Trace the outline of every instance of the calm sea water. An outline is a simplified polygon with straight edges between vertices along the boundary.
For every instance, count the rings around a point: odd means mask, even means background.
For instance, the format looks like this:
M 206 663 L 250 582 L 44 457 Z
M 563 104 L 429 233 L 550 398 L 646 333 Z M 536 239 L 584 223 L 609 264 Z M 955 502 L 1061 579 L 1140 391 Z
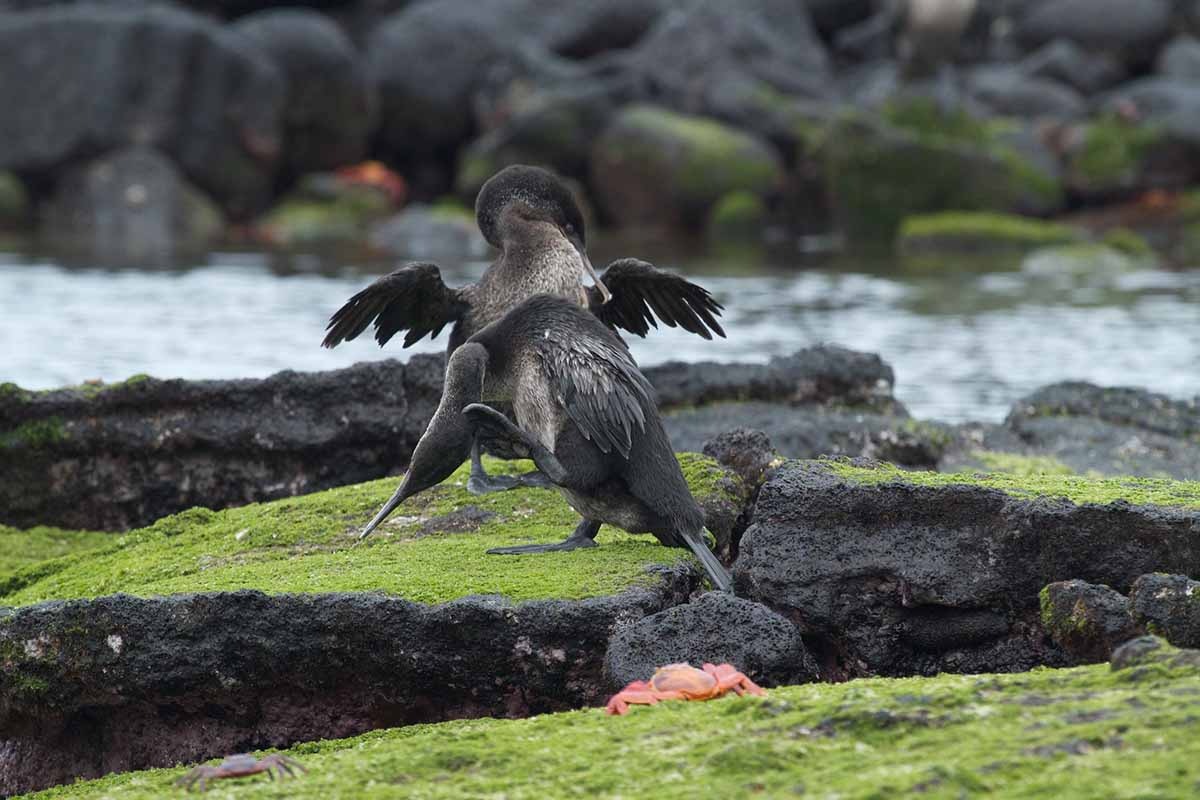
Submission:
M 919 417 L 953 420 L 1000 420 L 1015 400 L 1041 385 L 1066 379 L 1141 386 L 1183 398 L 1200 394 L 1200 270 L 1076 273 L 1050 270 L 911 274 L 898 265 L 843 257 L 836 265 L 779 264 L 748 266 L 735 259 L 656 259 L 658 263 L 695 276 L 723 302 L 728 339 L 710 342 L 667 328 L 630 344 L 642 365 L 671 360 L 760 361 L 820 342 L 880 353 L 896 369 L 896 394 Z M 407 355 L 398 345 L 379 349 L 367 335 L 329 352 L 319 346 L 327 316 L 349 296 L 388 268 L 386 264 L 320 268 L 314 259 L 294 258 L 285 264 L 258 252 L 221 252 L 182 270 L 156 271 L 69 267 L 35 256 L 0 252 L 0 379 L 38 390 L 96 379 L 112 382 L 140 372 L 160 377 L 207 378 L 260 377 L 283 369 L 327 370 L 362 361 Z M 475 279 L 486 263 L 445 264 L 443 275 L 451 285 Z M 411 350 L 432 351 L 445 347 L 445 331 L 437 341 L 424 341 Z

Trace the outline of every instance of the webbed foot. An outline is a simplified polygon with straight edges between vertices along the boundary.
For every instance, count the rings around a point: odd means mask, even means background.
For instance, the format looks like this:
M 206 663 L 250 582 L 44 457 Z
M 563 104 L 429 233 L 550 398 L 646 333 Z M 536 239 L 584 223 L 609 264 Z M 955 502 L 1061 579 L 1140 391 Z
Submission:
M 487 554 L 515 555 L 570 551 L 576 549 L 598 547 L 594 539 L 601 525 L 598 521 L 583 519 L 572 534 L 560 543 L 520 545 L 488 549 Z
M 546 475 L 539 471 L 533 471 L 519 475 L 489 475 L 481 469 L 477 471 L 473 470 L 468 478 L 467 489 L 472 495 L 480 495 L 523 487 L 548 488 L 555 486 Z

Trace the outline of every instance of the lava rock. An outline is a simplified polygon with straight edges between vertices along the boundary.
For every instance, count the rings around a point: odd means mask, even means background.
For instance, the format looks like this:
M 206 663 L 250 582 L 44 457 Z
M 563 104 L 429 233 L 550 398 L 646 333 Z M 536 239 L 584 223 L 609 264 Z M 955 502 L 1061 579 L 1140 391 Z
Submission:
M 1200 87 L 1191 80 L 1157 76 L 1133 81 L 1120 86 L 1100 98 L 1101 109 L 1110 113 L 1132 112 L 1141 120 L 1160 126 L 1168 136 L 1192 148 L 1187 162 L 1175 165 L 1184 181 L 1197 174 L 1200 169 L 1194 150 L 1200 147 Z
M 738 594 L 763 603 L 797 623 L 804 635 L 817 638 L 829 657 L 822 674 L 932 674 L 952 667 L 966 671 L 1011 671 L 1065 663 L 1069 657 L 1046 638 L 1038 619 L 1038 593 L 1046 584 L 1075 577 L 1126 591 L 1137 577 L 1152 569 L 1185 572 L 1200 570 L 1200 551 L 1191 532 L 1200 519 L 1200 511 L 1113 503 L 1105 506 L 1081 505 L 1046 497 L 1019 499 L 993 489 L 967 483 L 931 487 L 894 480 L 875 484 L 841 477 L 825 462 L 790 462 L 775 470 L 760 491 L 752 524 L 742 538 L 734 575 Z M 940 641 L 926 631 L 953 625 L 976 632 L 966 646 L 954 646 L 957 640 Z M 977 616 L 981 610 L 1000 616 L 1008 629 L 1000 635 L 1000 619 Z M 989 641 L 977 640 L 988 632 L 999 635 Z
M 30 220 L 32 207 L 27 189 L 18 177 L 8 172 L 0 172 L 0 230 L 13 230 L 25 228 Z
M 1200 78 L 1200 41 L 1191 36 L 1180 36 L 1170 41 L 1160 52 L 1156 65 L 1156 71 L 1163 75 L 1177 79 L 1194 81 Z
M 1037 46 L 1058 38 L 1068 39 L 1088 48 L 1128 50 L 1141 57 L 1169 35 L 1171 20 L 1171 3 L 1166 0 L 1141 0 L 1134 4 L 1122 0 L 1047 0 L 1030 4 L 1016 21 L 1016 32 L 1019 39 L 1028 45 Z
M 1111 588 L 1078 580 L 1070 580 L 1053 583 L 1044 588 L 1040 596 L 1042 621 L 1053 640 L 1080 663 L 1097 663 L 1107 661 L 1119 645 L 1145 632 L 1130 616 L 1128 599 Z
M 783 164 L 769 143 L 710 119 L 684 115 L 647 105 L 636 105 L 621 111 L 593 144 L 591 155 L 591 184 L 601 208 L 620 226 L 662 224 L 693 228 L 701 226 L 709 209 L 728 192 L 745 191 L 758 195 L 770 194 L 782 184 Z
M 287 86 L 283 117 L 285 139 L 284 164 L 290 174 L 295 175 L 356 163 L 365 157 L 374 119 L 375 97 L 363 64 L 346 34 L 325 16 L 314 11 L 299 9 L 274 9 L 251 14 L 240 19 L 232 26 L 234 30 L 254 41 L 282 70 Z
M 421 204 L 411 204 L 399 213 L 372 226 L 369 236 L 371 247 L 408 259 L 480 260 L 486 258 L 492 250 L 479 231 L 473 215 L 464 210 L 460 212 Z
M 767 434 L 760 430 L 745 428 L 737 428 L 727 431 L 704 443 L 702 453 L 717 460 L 721 464 L 736 472 L 748 486 L 760 487 L 765 472 L 778 456 Z
M 1110 663 L 1113 670 L 1132 670 L 1134 680 L 1138 677 L 1139 667 L 1150 667 L 1160 664 L 1169 668 L 1188 667 L 1200 667 L 1200 650 L 1192 649 L 1177 649 L 1159 637 L 1150 635 L 1136 638 L 1123 645 L 1113 653 Z M 1152 670 L 1141 670 L 1142 674 L 1153 677 L 1156 673 Z
M 1073 89 L 1053 79 L 1029 75 L 1017 66 L 984 66 L 971 72 L 968 83 L 969 90 L 977 100 L 987 106 L 996 115 L 1028 118 L 1076 119 L 1086 112 L 1087 106 L 1083 97 Z
M 1200 583 L 1183 575 L 1148 574 L 1139 578 L 1134 584 L 1130 593 L 1130 612 L 1134 620 L 1152 633 L 1165 638 L 1173 645 L 1180 647 L 1200 648 Z
M 613 629 L 683 601 L 691 586 L 685 570 L 663 574 L 654 585 L 592 600 L 513 603 L 499 597 L 470 597 L 433 606 L 376 594 L 267 595 L 256 591 L 180 595 L 143 599 L 124 595 L 5 609 L 0 618 L 0 795 L 18 794 L 81 777 L 203 760 L 233 752 L 352 735 L 376 728 L 477 716 L 522 716 L 600 703 L 605 697 L 604 655 Z
M 605 659 L 605 673 L 614 691 L 635 680 L 648 680 L 657 668 L 669 664 L 686 662 L 698 667 L 704 662 L 732 664 L 758 684 L 781 685 L 817 680 L 816 666 L 792 623 L 760 604 L 719 592 L 710 592 L 684 605 L 675 606 L 618 628 L 611 641 Z
M 53 193 L 40 210 L 40 237 L 51 249 L 68 259 L 126 267 L 136 265 L 156 267 L 204 254 L 223 233 L 224 223 L 219 211 L 208 197 L 191 186 L 169 159 L 153 149 L 134 146 L 64 170 L 58 177 Z
M 1043 387 L 1017 402 L 1006 418 L 1005 426 L 1016 434 L 1033 452 L 1054 457 L 1081 473 L 1093 470 L 1106 474 L 1152 476 L 1165 474 L 1181 479 L 1195 478 L 1195 465 L 1200 462 L 1200 400 L 1182 401 L 1141 389 L 1126 387 L 1102 387 L 1084 382 L 1063 382 Z
M 281 121 L 285 88 L 280 72 L 249 40 L 200 16 L 165 6 L 144 7 L 76 5 L 4 16 L 0 22 L 0 104 L 6 110 L 4 135 L 0 140 L 0 166 L 35 176 L 53 176 L 65 163 L 109 149 L 133 145 L 153 146 L 170 156 L 196 185 L 211 194 L 231 217 L 243 220 L 264 206 L 270 197 L 274 174 L 282 148 Z
M 1055 39 L 1027 56 L 1020 64 L 1021 71 L 1028 76 L 1053 80 L 1072 87 L 1086 96 L 1118 85 L 1127 75 L 1127 69 L 1118 59 L 1104 52 L 1093 52 L 1067 39 Z

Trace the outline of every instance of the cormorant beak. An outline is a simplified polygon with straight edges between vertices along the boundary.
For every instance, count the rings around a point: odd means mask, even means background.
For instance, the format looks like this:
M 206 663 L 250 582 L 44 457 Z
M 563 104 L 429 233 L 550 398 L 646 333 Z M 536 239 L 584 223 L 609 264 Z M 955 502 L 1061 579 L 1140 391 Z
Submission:
M 357 538 L 360 542 L 372 533 L 377 526 L 385 520 L 403 501 L 416 492 L 411 490 L 413 470 L 409 469 L 399 487 L 366 527 L 360 532 Z
M 587 254 L 585 247 L 578 237 L 570 236 L 569 240 L 578 252 L 586 271 L 593 280 L 600 292 L 602 297 L 602 304 L 605 304 L 611 300 L 612 294 L 603 282 L 593 267 Z

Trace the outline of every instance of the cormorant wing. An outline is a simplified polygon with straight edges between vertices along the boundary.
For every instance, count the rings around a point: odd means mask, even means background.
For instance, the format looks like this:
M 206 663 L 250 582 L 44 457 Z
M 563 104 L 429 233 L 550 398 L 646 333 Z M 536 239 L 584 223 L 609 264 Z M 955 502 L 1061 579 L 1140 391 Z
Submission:
M 604 338 L 586 335 L 538 338 L 536 348 L 543 372 L 556 399 L 579 430 L 605 453 L 616 451 L 628 459 L 634 430 L 643 431 L 646 419 L 645 407 L 654 405 L 653 390 L 620 340 L 604 331 Z
M 601 278 L 612 294 L 612 299 L 603 304 L 598 288 L 588 287 L 589 309 L 611 328 L 619 328 L 644 337 L 652 326 L 657 327 L 656 317 L 670 327 L 679 327 L 708 339 L 712 338 L 710 330 L 724 338 L 725 334 L 716 319 L 723 307 L 713 299 L 706 289 L 675 274 L 658 269 L 651 264 L 634 258 L 623 258 L 610 263 Z
M 437 265 L 425 262 L 413 262 L 405 264 L 351 297 L 329 320 L 323 346 L 329 348 L 358 337 L 373 320 L 376 340 L 381 347 L 400 331 L 407 331 L 402 346 L 408 347 L 426 335 L 435 338 L 445 325 L 459 319 L 468 306 L 463 290 L 448 288 L 442 280 Z

